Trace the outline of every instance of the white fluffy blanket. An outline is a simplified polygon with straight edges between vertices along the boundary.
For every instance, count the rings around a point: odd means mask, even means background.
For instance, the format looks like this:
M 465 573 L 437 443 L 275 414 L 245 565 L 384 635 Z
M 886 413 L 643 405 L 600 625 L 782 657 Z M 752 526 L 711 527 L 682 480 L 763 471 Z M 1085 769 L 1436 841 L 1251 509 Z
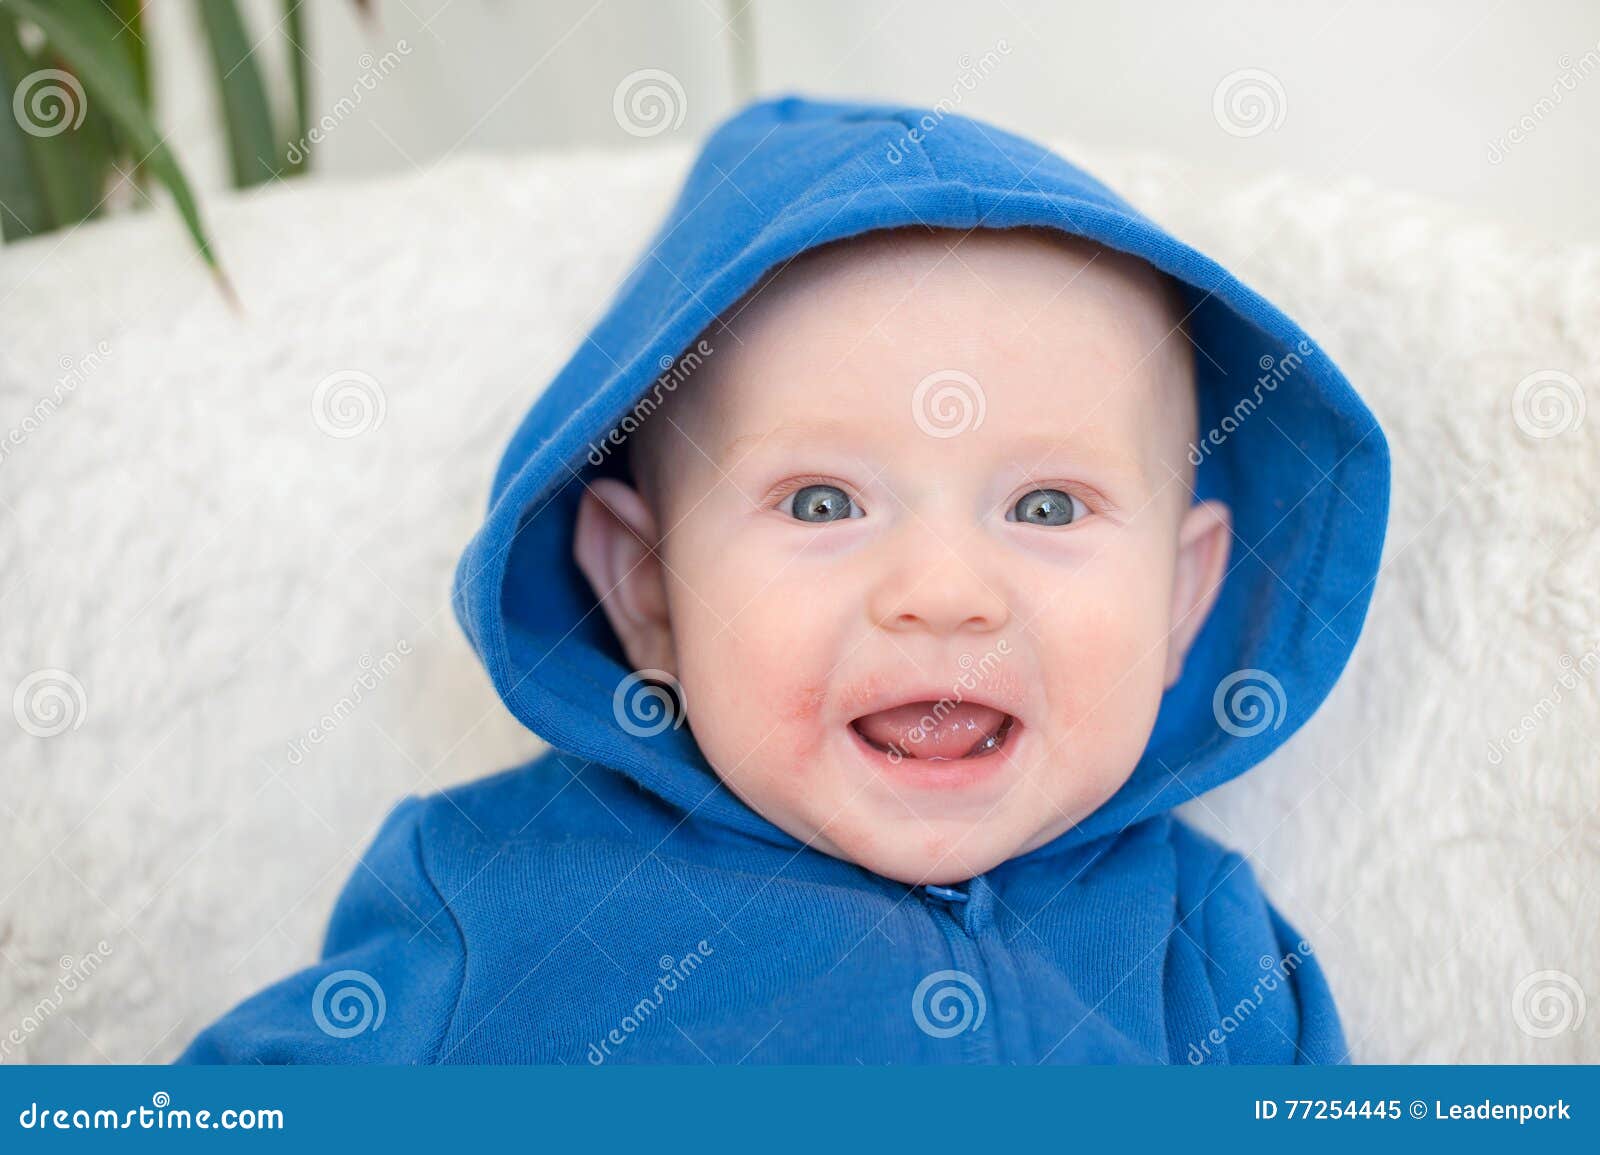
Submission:
M 336 891 L 393 799 L 499 769 L 538 749 L 495 699 L 448 610 L 448 580 L 514 422 L 581 337 L 670 198 L 688 156 L 678 151 L 455 160 L 429 173 L 360 184 L 304 183 L 206 205 L 245 309 L 230 313 L 166 212 L 124 218 L 0 250 L 0 699 L 0 1061 L 163 1061 L 232 1002 L 313 959 Z M 1365 185 L 1264 177 L 1232 188 L 1156 160 L 1069 152 L 1295 314 L 1344 366 L 1384 423 L 1394 450 L 1394 507 L 1385 564 L 1364 639 L 1338 690 L 1309 727 L 1263 768 L 1189 807 L 1190 816 L 1251 855 L 1268 892 L 1319 948 L 1359 1061 L 1567 1061 L 1600 1059 L 1600 787 L 1595 740 L 1600 731 L 1600 411 L 1579 422 L 1585 399 L 1600 401 L 1600 247 L 1557 253 Z

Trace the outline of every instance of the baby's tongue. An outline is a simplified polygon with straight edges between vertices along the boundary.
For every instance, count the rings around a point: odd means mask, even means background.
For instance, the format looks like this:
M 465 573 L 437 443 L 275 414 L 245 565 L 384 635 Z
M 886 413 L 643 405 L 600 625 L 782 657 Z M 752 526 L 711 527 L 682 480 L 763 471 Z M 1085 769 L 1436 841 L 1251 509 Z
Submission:
M 996 734 L 1007 716 L 1001 711 L 969 703 L 954 704 L 923 701 L 869 714 L 856 719 L 855 725 L 863 735 L 879 745 L 896 748 L 908 757 L 957 759 L 964 756 L 987 737 Z

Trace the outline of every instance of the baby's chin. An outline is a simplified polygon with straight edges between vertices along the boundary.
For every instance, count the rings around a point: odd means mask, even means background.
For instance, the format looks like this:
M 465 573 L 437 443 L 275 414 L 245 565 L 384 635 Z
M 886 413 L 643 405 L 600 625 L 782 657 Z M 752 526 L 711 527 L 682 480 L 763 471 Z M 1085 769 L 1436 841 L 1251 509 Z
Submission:
M 842 831 L 835 839 L 823 834 L 812 844 L 837 858 L 852 862 L 876 874 L 907 885 L 950 885 L 963 883 L 1029 850 L 1031 839 L 1022 840 L 991 825 L 942 822 L 930 829 L 915 821 L 901 829 L 890 829 L 864 836 Z
M 826 801 L 814 797 L 801 804 L 812 822 L 778 823 L 817 849 L 905 885 L 949 885 L 961 883 L 1041 847 L 1067 832 L 1098 808 L 1126 780 L 1127 774 L 1107 774 L 1099 780 L 1078 781 L 1073 790 L 1049 792 L 1017 767 L 1009 774 L 998 775 L 990 788 L 968 797 L 961 791 L 910 792 L 901 787 L 890 793 L 860 789 L 853 783 Z
M 797 732 L 786 746 L 795 756 L 791 763 L 743 763 L 744 773 L 724 780 L 750 807 L 811 848 L 908 886 L 960 884 L 1040 847 L 1069 830 L 1111 796 L 1129 775 L 1079 765 L 1069 781 L 1042 772 L 1040 751 L 1051 750 L 1049 735 L 1020 724 L 995 751 L 970 758 L 928 759 L 887 757 L 841 726 L 821 737 Z

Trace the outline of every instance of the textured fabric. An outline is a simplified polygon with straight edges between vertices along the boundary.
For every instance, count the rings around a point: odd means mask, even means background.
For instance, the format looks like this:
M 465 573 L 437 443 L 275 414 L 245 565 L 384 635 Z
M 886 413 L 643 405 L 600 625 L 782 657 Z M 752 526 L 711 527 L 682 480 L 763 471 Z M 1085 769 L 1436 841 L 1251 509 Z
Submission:
M 247 1001 L 200 1037 L 184 1057 L 201 1061 L 1332 1062 L 1345 1054 L 1338 1018 L 1312 948 L 1267 904 L 1245 862 L 1172 818 L 1166 811 L 1260 762 L 1314 712 L 1344 667 L 1368 608 L 1389 500 L 1387 450 L 1377 424 L 1329 358 L 1293 322 L 1209 259 L 1171 238 L 1081 171 L 1031 144 L 974 121 L 911 110 L 784 100 L 754 105 L 714 134 L 647 256 L 513 437 L 496 476 L 488 516 L 457 569 L 456 612 L 508 708 L 559 752 L 504 775 L 398 807 L 339 901 L 321 964 Z M 619 726 L 612 695 L 629 671 L 569 552 L 573 520 L 589 455 L 676 353 L 770 269 L 809 247 L 870 230 L 919 223 L 954 228 L 1048 226 L 1145 258 L 1185 287 L 1197 344 L 1203 438 L 1196 488 L 1234 509 L 1234 561 L 1220 597 L 1159 717 L 1144 758 L 1123 789 L 1075 829 L 947 894 L 893 883 L 802 846 L 723 789 L 684 728 L 645 735 Z M 385 1008 L 377 1027 L 347 1034 L 324 1008 L 345 982 Z M 1273 367 L 1270 415 L 1242 407 Z M 943 1027 L 955 999 L 961 1030 Z

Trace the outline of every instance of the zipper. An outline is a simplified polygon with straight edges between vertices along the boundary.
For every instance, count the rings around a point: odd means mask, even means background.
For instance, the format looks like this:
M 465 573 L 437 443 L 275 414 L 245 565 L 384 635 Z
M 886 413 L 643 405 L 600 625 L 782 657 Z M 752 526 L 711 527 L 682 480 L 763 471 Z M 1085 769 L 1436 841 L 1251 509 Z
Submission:
M 990 1021 L 994 1015 L 988 969 L 971 930 L 969 883 L 963 886 L 922 885 L 924 905 L 943 933 L 951 950 L 955 974 L 946 982 L 936 984 L 919 1001 L 918 1014 L 926 1014 L 933 1009 L 929 1002 L 940 1001 L 942 1014 L 935 1020 L 941 1032 L 934 1036 L 944 1042 L 943 1031 L 961 1025 L 958 1035 L 962 1048 L 963 1062 L 969 1064 L 998 1064 L 1000 1060 L 997 1031 Z

